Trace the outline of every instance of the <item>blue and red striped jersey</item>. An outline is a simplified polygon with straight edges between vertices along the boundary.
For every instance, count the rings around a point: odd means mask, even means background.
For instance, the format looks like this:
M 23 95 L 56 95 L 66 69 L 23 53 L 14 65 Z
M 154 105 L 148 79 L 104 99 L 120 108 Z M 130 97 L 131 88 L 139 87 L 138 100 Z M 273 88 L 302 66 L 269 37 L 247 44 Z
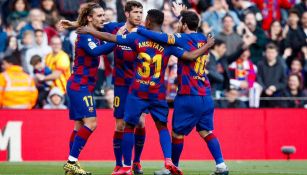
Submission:
M 135 75 L 133 79 L 132 83 L 129 89 L 129 93 L 133 94 L 143 99 L 154 99 L 165 100 L 166 94 L 166 89 L 164 81 L 164 77 L 169 58 L 172 54 L 180 58 L 181 58 L 184 52 L 182 49 L 173 46 L 169 46 L 165 44 L 160 44 L 143 36 L 136 33 L 131 33 L 127 35 L 117 35 L 117 43 L 121 45 L 125 45 L 130 47 L 137 52 L 137 57 L 134 61 L 136 69 Z
M 129 46 L 126 46 L 118 44 L 115 48 L 114 51 L 114 63 L 113 78 L 113 82 L 115 85 L 124 86 L 130 86 L 131 83 L 135 73 L 135 70 L 133 60 L 135 60 L 136 56 L 136 52 L 132 50 Z M 106 32 L 114 34 L 126 35 L 130 32 L 125 28 L 124 23 L 117 23 L 114 22 L 106 24 L 103 28 L 103 31 Z
M 202 96 L 211 95 L 211 88 L 209 80 L 205 72 L 206 70 L 205 66 L 209 56 L 208 50 L 204 55 L 199 57 L 194 61 L 178 60 L 178 67 L 177 71 L 178 77 L 178 94 L 193 95 L 200 95 Z M 144 36 L 156 40 L 154 41 L 175 45 L 181 47 L 188 51 L 192 51 L 197 49 L 206 44 L 207 39 L 204 35 L 199 33 L 195 33 L 185 34 L 186 33 L 168 34 L 155 32 L 140 28 L 138 28 L 138 33 Z
M 81 86 L 86 86 L 90 92 L 93 92 L 96 85 L 98 68 L 101 55 L 109 53 L 113 50 L 116 44 L 112 43 L 101 42 L 100 40 L 95 38 L 89 34 L 79 34 L 75 43 L 75 56 L 73 68 L 73 71 L 69 79 L 70 84 L 69 88 L 75 90 L 79 91 Z

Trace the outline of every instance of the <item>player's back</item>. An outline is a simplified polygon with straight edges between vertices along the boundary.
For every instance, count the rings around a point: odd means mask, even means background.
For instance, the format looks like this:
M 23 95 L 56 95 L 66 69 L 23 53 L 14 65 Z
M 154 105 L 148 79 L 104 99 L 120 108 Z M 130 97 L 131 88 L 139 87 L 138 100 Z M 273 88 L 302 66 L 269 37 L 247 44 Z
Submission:
M 88 34 L 79 34 L 75 43 L 75 56 L 72 73 L 71 77 L 69 79 L 70 86 L 69 87 L 74 90 L 80 90 L 81 85 L 82 86 L 87 86 L 87 87 L 89 91 L 93 91 L 95 87 L 97 76 L 98 68 L 100 60 L 100 56 L 93 57 L 88 53 L 86 51 L 82 46 L 82 42 L 87 41 L 90 48 L 93 48 L 98 46 L 102 44 L 103 43 L 99 40 Z
M 143 36 L 136 33 L 132 33 L 128 35 L 119 36 L 117 41 L 122 44 L 131 46 L 131 48 L 135 50 L 137 54 L 137 58 L 135 62 L 136 73 L 131 86 L 130 87 L 130 92 L 142 98 L 147 99 L 165 99 L 165 92 L 166 90 L 164 82 L 164 78 L 165 72 L 168 62 L 170 55 L 177 55 L 180 57 L 183 53 L 183 51 L 173 46 L 169 46 L 165 44 L 160 44 Z
M 211 95 L 211 91 L 209 79 L 206 75 L 205 70 L 206 69 L 205 65 L 208 58 L 208 52 L 201 56 L 194 61 L 178 60 L 178 94 L 193 95 L 203 95 L 201 96 Z M 203 35 L 199 33 L 183 34 L 175 34 L 178 39 L 177 45 L 188 51 L 192 51 L 197 49 L 206 44 L 207 38 Z

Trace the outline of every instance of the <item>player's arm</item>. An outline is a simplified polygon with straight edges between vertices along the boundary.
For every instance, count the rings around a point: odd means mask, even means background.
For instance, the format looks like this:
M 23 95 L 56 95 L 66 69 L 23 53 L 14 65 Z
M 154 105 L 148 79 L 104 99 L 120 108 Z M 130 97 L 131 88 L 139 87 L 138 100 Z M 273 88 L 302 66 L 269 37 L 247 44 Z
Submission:
M 116 42 L 116 35 L 105 32 L 101 32 L 89 27 L 79 27 L 76 32 L 79 34 L 89 34 L 101 40 L 113 42 Z
M 95 37 L 101 40 L 103 40 L 117 43 L 118 44 L 128 46 L 134 49 L 135 49 L 135 45 L 134 42 L 137 38 L 136 34 L 135 33 L 131 33 L 127 35 L 116 35 L 104 32 L 100 32 L 92 28 L 86 27 L 81 27 L 77 29 L 77 33 L 82 34 L 86 33 L 90 34 Z
M 180 46 L 181 43 L 184 43 L 182 36 L 178 33 L 179 34 L 168 34 L 160 32 L 157 32 L 145 29 L 146 28 L 140 28 L 140 26 L 137 30 L 137 34 L 138 33 L 148 38 L 160 43 L 165 43 L 171 45 L 175 45 Z
M 94 38 L 92 36 L 88 35 L 81 34 L 80 37 L 79 45 L 83 50 L 84 48 L 85 52 L 91 56 L 95 57 L 112 52 L 116 45 L 117 44 L 111 43 L 109 43 L 98 46 L 94 43 Z
M 189 60 L 194 60 L 201 56 L 207 51 L 214 45 L 215 39 L 211 36 L 209 36 L 207 40 L 207 43 L 201 47 L 195 50 L 187 52 L 186 50 L 181 57 L 182 59 Z

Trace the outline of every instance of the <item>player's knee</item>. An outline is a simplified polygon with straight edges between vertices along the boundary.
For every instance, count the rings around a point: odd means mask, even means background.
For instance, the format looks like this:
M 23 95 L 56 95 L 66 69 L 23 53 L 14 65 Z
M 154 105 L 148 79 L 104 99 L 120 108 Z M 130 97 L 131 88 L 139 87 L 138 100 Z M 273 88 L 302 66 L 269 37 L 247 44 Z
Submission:
M 204 131 L 200 131 L 198 132 L 201 137 L 204 138 L 208 136 L 208 135 L 212 133 L 212 131 L 202 130 Z
M 93 131 L 97 128 L 97 121 L 95 120 L 91 121 L 89 121 L 85 123 L 86 126 Z
M 144 128 L 145 126 L 145 117 L 141 117 L 139 122 L 137 126 L 135 127 L 140 128 Z M 143 114 L 142 113 L 142 115 L 143 115 Z
M 178 139 L 183 139 L 184 137 L 184 135 L 178 134 L 173 131 L 172 132 L 172 137 Z
M 167 123 L 166 122 L 156 121 L 155 122 L 156 126 L 159 131 L 165 129 L 167 129 Z
M 130 129 L 134 129 L 135 127 L 135 125 L 129 123 L 125 123 L 125 128 Z
M 123 132 L 125 127 L 125 122 L 122 120 L 116 120 L 116 131 L 120 131 Z

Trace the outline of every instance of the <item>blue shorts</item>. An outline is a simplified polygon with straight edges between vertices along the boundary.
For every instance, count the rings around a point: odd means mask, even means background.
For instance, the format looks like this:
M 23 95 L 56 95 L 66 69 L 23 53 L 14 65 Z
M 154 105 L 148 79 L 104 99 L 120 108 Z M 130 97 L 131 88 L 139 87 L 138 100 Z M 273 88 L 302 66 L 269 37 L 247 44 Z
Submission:
M 129 86 L 115 86 L 114 89 L 114 105 L 113 103 L 114 109 L 114 117 L 117 119 L 123 119 L 124 117 L 125 110 L 126 100 L 129 90 Z
M 129 86 L 115 86 L 114 93 L 114 105 L 113 103 L 114 109 L 114 114 L 113 114 L 116 119 L 123 119 L 124 117 L 126 101 L 129 91 Z M 144 113 L 148 114 L 148 110 L 145 110 Z
M 201 131 L 205 130 L 207 131 L 211 131 L 214 129 L 213 126 L 214 103 L 211 96 L 197 96 L 181 95 L 177 95 L 174 102 L 174 110 L 172 123 L 173 131 L 177 134 L 184 135 L 188 135 L 193 129 L 196 126 L 197 131 Z
M 149 114 L 150 113 L 154 120 L 157 120 L 166 124 L 169 110 L 166 100 L 150 99 L 143 99 L 136 96 L 132 94 L 129 94 L 126 101 L 125 112 L 124 117 L 124 121 L 128 123 L 133 125 L 137 125 L 139 122 L 140 117 L 143 112 L 148 110 Z
M 78 91 L 73 90 L 68 87 L 67 90 L 67 94 L 70 102 L 69 105 L 69 116 L 71 120 L 82 120 L 83 118 L 96 117 L 96 106 L 95 101 L 91 92 L 89 92 L 86 86 L 80 88 L 82 89 Z

